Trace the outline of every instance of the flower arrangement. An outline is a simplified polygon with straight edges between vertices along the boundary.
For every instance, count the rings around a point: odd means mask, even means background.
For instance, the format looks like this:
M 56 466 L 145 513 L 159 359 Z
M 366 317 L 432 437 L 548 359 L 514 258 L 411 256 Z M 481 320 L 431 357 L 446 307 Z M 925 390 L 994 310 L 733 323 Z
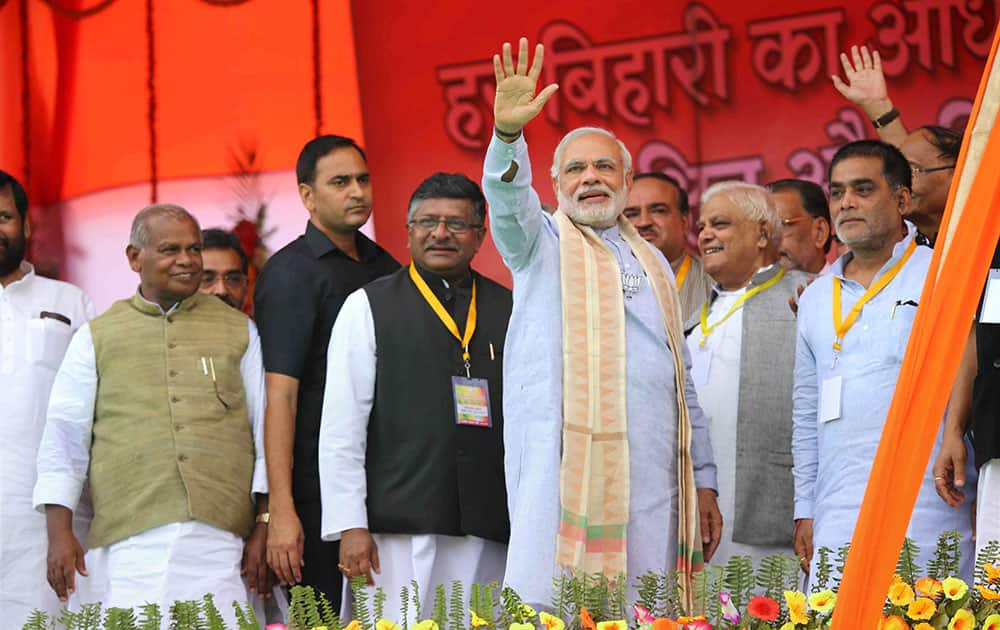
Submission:
M 462 584 L 436 585 L 431 611 L 421 611 L 419 586 L 414 582 L 401 590 L 398 623 L 386 616 L 384 591 L 365 587 L 363 577 L 351 581 L 355 618 L 343 625 L 327 599 L 308 587 L 292 587 L 288 623 L 268 626 L 268 630 L 820 630 L 828 628 L 836 608 L 839 577 L 849 549 L 820 549 L 812 592 L 799 591 L 797 559 L 778 556 L 766 557 L 755 571 L 750 557 L 734 557 L 724 566 L 706 567 L 695 580 L 696 611 L 680 610 L 676 575 L 646 574 L 632 585 L 638 600 L 628 607 L 624 580 L 585 574 L 555 576 L 553 601 L 547 611 L 538 612 L 522 601 L 514 590 L 492 585 L 472 584 L 467 596 Z M 909 539 L 904 543 L 893 581 L 887 586 L 883 616 L 875 630 L 1000 630 L 1000 543 L 990 543 L 978 559 L 974 588 L 958 577 L 959 533 L 947 532 L 940 536 L 934 558 L 924 570 L 915 562 L 920 550 Z M 163 619 L 157 605 L 146 605 L 138 613 L 119 609 L 101 610 L 100 605 L 87 605 L 79 613 L 64 612 L 57 621 L 37 611 L 23 627 L 27 630 L 52 630 L 58 623 L 67 630 L 158 630 Z M 179 630 L 228 630 L 209 595 L 200 602 L 177 602 L 169 610 L 170 627 Z M 260 628 L 251 608 L 234 604 L 238 630 Z M 407 619 L 421 620 L 408 626 Z

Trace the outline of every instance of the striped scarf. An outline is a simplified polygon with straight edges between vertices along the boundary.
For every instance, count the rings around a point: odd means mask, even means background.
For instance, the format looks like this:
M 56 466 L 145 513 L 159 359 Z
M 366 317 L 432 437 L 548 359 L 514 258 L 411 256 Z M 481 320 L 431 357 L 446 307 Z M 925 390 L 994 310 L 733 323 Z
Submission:
M 627 575 L 626 542 L 629 508 L 629 457 L 627 436 L 625 311 L 620 269 L 615 256 L 590 227 L 575 224 L 560 210 L 554 214 L 560 233 L 560 262 L 562 306 L 563 388 L 563 446 L 560 473 L 561 514 L 556 557 L 560 566 L 573 572 L 601 573 L 612 578 Z M 687 611 L 693 610 L 692 577 L 703 564 L 696 491 L 691 456 L 691 428 L 685 396 L 685 370 L 678 294 L 660 259 L 626 219 L 619 216 L 618 225 L 620 233 L 640 263 L 658 302 L 674 361 L 678 427 L 677 444 L 678 496 L 678 566 L 682 604 Z

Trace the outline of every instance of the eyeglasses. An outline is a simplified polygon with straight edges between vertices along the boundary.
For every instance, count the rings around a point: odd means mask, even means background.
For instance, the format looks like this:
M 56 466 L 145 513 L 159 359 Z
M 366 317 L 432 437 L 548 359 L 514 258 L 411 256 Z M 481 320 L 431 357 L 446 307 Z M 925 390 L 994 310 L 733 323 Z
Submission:
M 948 165 L 944 165 L 932 167 L 920 167 L 916 165 L 911 163 L 910 166 L 912 174 L 916 175 L 924 173 L 930 173 L 954 168 L 955 164 Z
M 234 289 L 239 289 L 247 285 L 248 279 L 246 275 L 239 271 L 231 271 L 221 275 L 224 284 L 229 288 Z M 214 285 L 217 281 L 219 274 L 213 271 L 202 271 L 201 284 L 205 288 Z
M 782 225 L 788 226 L 799 222 L 808 220 L 814 218 L 805 214 L 800 216 L 786 218 L 781 220 Z
M 440 223 L 444 223 L 448 231 L 454 234 L 459 234 L 467 232 L 471 228 L 478 229 L 483 227 L 483 224 L 473 224 L 463 219 L 455 217 L 444 217 L 425 216 L 408 221 L 408 225 L 413 226 L 425 231 L 431 231 L 437 228 Z

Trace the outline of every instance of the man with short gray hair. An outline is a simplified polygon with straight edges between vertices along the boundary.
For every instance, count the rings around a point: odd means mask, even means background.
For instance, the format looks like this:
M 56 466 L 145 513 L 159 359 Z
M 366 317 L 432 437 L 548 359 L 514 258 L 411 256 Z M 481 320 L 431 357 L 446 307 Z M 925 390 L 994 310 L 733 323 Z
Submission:
M 545 214 L 531 185 L 531 167 L 521 129 L 537 115 L 558 86 L 550 85 L 535 95 L 544 51 L 540 44 L 529 72 L 527 40 L 522 38 L 516 69 L 509 44 L 493 59 L 497 85 L 494 135 L 485 158 L 483 188 L 488 201 L 494 242 L 514 277 L 514 305 L 504 358 L 505 467 L 511 519 L 511 538 L 504 581 L 532 605 L 549 603 L 555 571 L 599 573 L 630 585 L 648 571 L 664 573 L 680 568 L 682 601 L 690 610 L 693 574 L 714 550 L 722 523 L 715 501 L 715 468 L 706 424 L 689 377 L 676 291 L 670 267 L 661 253 L 639 236 L 622 214 L 632 179 L 631 158 L 626 147 L 605 129 L 581 128 L 568 133 L 555 151 L 551 182 L 560 204 L 553 216 Z
M 139 274 L 140 284 L 133 298 L 120 301 L 76 332 L 55 379 L 39 454 L 34 506 L 46 513 L 49 535 L 48 580 L 62 601 L 75 592 L 77 574 L 89 576 L 87 602 L 97 598 L 107 606 L 132 608 L 154 600 L 165 610 L 176 600 L 192 600 L 213 593 L 223 616 L 233 622 L 232 601 L 246 602 L 246 591 L 239 572 L 245 538 L 253 530 L 255 510 L 266 510 L 267 484 L 262 441 L 263 377 L 257 328 L 246 316 L 213 297 L 198 292 L 202 268 L 202 237 L 196 220 L 180 206 L 156 205 L 143 209 L 134 220 L 126 253 L 130 267 Z M 69 525 L 85 481 L 91 485 L 94 509 L 86 558 Z

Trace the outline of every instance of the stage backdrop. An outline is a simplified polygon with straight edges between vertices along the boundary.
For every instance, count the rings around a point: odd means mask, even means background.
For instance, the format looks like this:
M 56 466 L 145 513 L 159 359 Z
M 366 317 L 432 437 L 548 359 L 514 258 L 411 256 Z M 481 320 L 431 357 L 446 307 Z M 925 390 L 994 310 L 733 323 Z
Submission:
M 868 119 L 833 89 L 829 76 L 840 71 L 838 53 L 863 42 L 881 51 L 891 94 L 907 125 L 964 125 L 989 46 L 998 8 L 993 0 L 939 0 L 871 1 L 787 0 L 764 3 L 721 0 L 682 2 L 559 0 L 472 5 L 462 0 L 440 0 L 431 5 L 383 0 L 355 0 L 352 4 L 365 135 L 377 196 L 376 228 L 381 243 L 402 260 L 406 257 L 405 208 L 408 197 L 420 180 L 435 171 L 463 172 L 479 182 L 484 151 L 491 130 L 494 81 L 491 58 L 505 40 L 515 43 L 523 35 L 546 46 L 544 82 L 558 82 L 562 88 L 527 130 L 536 187 L 544 202 L 555 203 L 548 173 L 555 145 L 564 133 L 580 125 L 605 126 L 622 138 L 632 152 L 637 170 L 661 170 L 681 180 L 696 205 L 701 191 L 715 180 L 738 179 L 760 183 L 792 175 L 822 183 L 833 151 L 846 142 L 876 135 Z M 490 241 L 475 264 L 480 270 L 509 282 L 509 277 Z

